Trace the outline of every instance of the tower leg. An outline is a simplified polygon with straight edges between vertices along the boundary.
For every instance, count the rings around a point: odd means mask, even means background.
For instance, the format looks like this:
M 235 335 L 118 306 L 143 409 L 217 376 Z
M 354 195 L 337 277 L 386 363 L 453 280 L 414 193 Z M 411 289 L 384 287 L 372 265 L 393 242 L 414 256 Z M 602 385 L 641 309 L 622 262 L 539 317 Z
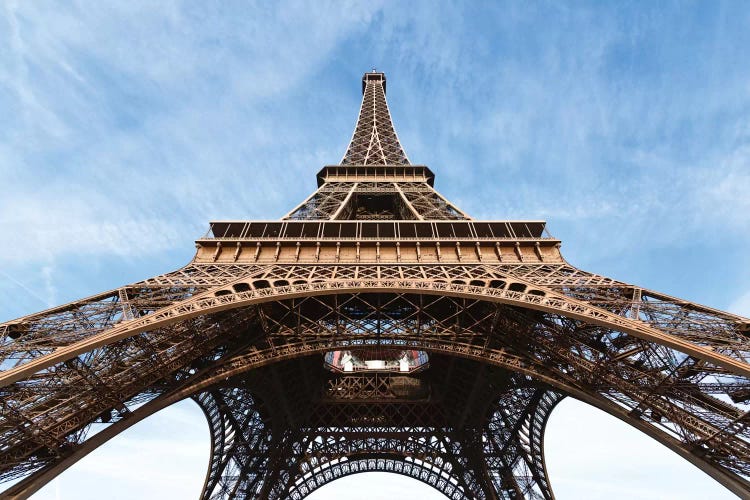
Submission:
M 486 464 L 486 472 L 499 498 L 527 498 L 553 500 L 554 496 L 545 467 L 543 453 L 543 439 L 546 422 L 553 408 L 564 396 L 555 392 L 529 388 L 518 388 L 507 392 L 493 405 L 484 429 L 484 452 Z
M 259 491 L 263 483 L 273 442 L 270 430 L 261 416 L 257 403 L 247 390 L 236 388 L 231 388 L 202 393 L 194 398 L 204 412 L 208 420 L 212 443 L 212 454 L 201 498 L 203 500 L 254 497 L 250 492 Z

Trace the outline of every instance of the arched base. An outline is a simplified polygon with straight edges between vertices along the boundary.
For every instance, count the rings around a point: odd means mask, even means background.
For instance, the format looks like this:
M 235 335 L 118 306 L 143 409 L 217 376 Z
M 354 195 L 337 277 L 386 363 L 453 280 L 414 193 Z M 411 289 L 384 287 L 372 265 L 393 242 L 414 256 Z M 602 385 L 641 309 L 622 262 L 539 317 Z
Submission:
M 237 481 L 252 471 L 257 484 L 278 484 L 278 473 L 289 476 L 280 483 L 291 485 L 302 469 L 276 461 L 308 453 L 307 441 L 329 429 L 369 428 L 399 432 L 417 425 L 462 447 L 457 456 L 469 457 L 457 466 L 467 473 L 454 479 L 475 496 L 551 496 L 541 460 L 522 445 L 527 441 L 508 431 L 524 420 L 513 413 L 493 412 L 489 405 L 501 397 L 529 402 L 527 391 L 553 388 L 609 412 L 665 444 L 738 494 L 750 491 L 746 479 L 746 427 L 739 410 L 711 396 L 746 387 L 745 380 L 708 382 L 696 365 L 713 371 L 716 367 L 641 338 L 590 323 L 551 312 L 461 295 L 466 285 L 452 285 L 447 295 L 406 293 L 386 288 L 384 282 L 377 281 L 365 292 L 350 293 L 326 284 L 320 295 L 304 295 L 315 291 L 315 286 L 295 288 L 291 298 L 275 297 L 289 286 L 267 292 L 258 303 L 242 305 L 246 292 L 206 298 L 207 310 L 197 301 L 170 311 L 154 316 L 153 331 L 139 333 L 140 326 L 110 338 L 108 333 L 85 345 L 103 345 L 103 353 L 117 360 L 123 352 L 135 352 L 126 365 L 100 362 L 95 369 L 75 360 L 65 362 L 59 373 L 75 372 L 76 390 L 103 395 L 75 413 L 76 420 L 51 421 L 30 439 L 19 439 L 17 448 L 6 454 L 8 475 L 32 470 L 34 475 L 8 490 L 26 496 L 85 454 L 136 421 L 183 398 L 205 393 L 227 397 L 230 390 L 261 404 L 258 415 L 267 439 L 252 446 L 239 442 L 258 456 L 232 462 L 235 453 L 226 447 L 236 425 L 220 403 L 208 416 L 216 420 L 216 463 L 207 481 L 207 492 L 219 485 L 219 496 L 231 495 L 234 487 L 251 491 Z M 322 369 L 322 353 L 344 349 L 400 349 L 417 349 L 431 355 L 430 369 L 418 374 L 416 384 L 438 390 L 422 402 L 418 393 L 395 397 L 387 378 L 370 373 L 344 375 L 335 389 L 349 395 L 349 400 L 339 401 L 340 392 L 321 394 L 332 375 Z M 84 427 L 94 420 L 110 425 L 98 434 L 86 437 Z M 356 386 L 386 387 L 384 393 L 356 394 Z M 504 437 L 498 441 L 487 438 L 483 427 L 490 425 Z M 9 412 L 8 425 L 22 421 L 23 414 Z M 8 427 L 8 435 L 24 434 L 26 426 Z M 63 357 L 83 346 L 60 350 Z M 529 433 L 531 419 L 520 427 Z M 61 445 L 51 430 L 62 433 Z M 258 495 L 272 496 L 262 486 Z M 496 292 L 509 300 L 510 291 Z M 479 293 L 473 284 L 466 293 Z
M 213 453 L 202 498 L 303 498 L 322 485 L 346 475 L 373 471 L 392 472 L 416 478 L 453 499 L 554 498 L 544 467 L 542 443 L 544 425 L 551 410 L 562 396 L 511 372 L 462 359 L 433 356 L 430 369 L 412 377 L 378 373 L 328 374 L 317 356 L 288 361 L 250 372 L 195 397 L 208 418 L 213 442 Z

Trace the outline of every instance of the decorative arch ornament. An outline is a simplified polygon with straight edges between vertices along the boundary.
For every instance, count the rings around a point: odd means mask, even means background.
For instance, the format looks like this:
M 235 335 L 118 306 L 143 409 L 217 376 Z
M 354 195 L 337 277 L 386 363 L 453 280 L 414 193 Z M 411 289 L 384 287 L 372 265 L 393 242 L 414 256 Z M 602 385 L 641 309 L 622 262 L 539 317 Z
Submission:
M 211 428 L 212 454 L 202 498 L 300 498 L 333 479 L 363 471 L 384 470 L 417 478 L 453 498 L 554 498 L 543 460 L 543 432 L 548 416 L 561 397 L 572 396 L 616 416 L 669 447 L 740 496 L 750 496 L 750 450 L 747 407 L 750 396 L 750 322 L 746 319 L 580 270 L 566 262 L 542 221 L 474 221 L 433 189 L 434 174 L 426 167 L 411 165 L 399 143 L 385 101 L 385 75 L 371 72 L 363 77 L 363 102 L 355 132 L 342 164 L 324 167 L 318 175 L 319 189 L 280 221 L 214 221 L 207 236 L 198 240 L 195 258 L 183 269 L 0 325 L 0 479 L 22 479 L 4 494 L 25 498 L 73 463 L 126 428 L 177 401 L 191 397 L 202 407 Z M 406 350 L 424 351 L 430 361 L 411 374 L 376 367 L 351 373 L 332 371 L 323 363 L 324 353 L 352 348 L 368 356 L 393 357 Z

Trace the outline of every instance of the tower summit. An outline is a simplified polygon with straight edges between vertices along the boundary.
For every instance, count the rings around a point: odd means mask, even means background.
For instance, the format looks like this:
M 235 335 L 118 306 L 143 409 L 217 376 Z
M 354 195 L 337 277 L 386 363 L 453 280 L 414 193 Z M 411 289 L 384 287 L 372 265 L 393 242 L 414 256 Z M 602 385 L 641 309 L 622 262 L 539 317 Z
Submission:
M 365 73 L 362 79 L 362 89 L 363 97 L 359 115 L 351 141 L 341 164 L 346 165 L 409 165 L 408 159 L 399 141 L 393 126 L 386 100 L 386 78 L 384 73 Z
M 203 410 L 210 428 L 212 452 L 201 498 L 301 498 L 338 477 L 368 471 L 385 471 L 415 477 L 454 499 L 554 498 L 544 463 L 543 435 L 548 416 L 560 399 L 574 397 L 621 419 L 679 454 L 741 497 L 750 497 L 750 434 L 747 405 L 750 400 L 750 320 L 575 268 L 562 257 L 559 241 L 547 233 L 544 221 L 474 220 L 435 190 L 433 173 L 425 166 L 411 164 L 399 141 L 386 103 L 386 75 L 372 71 L 362 78 L 363 97 L 354 133 L 342 161 L 319 170 L 316 190 L 280 220 L 212 222 L 208 234 L 197 240 L 193 261 L 175 271 L 0 324 L 0 479 L 17 481 L 4 494 L 24 499 L 88 453 L 137 422 L 184 398 L 192 398 Z

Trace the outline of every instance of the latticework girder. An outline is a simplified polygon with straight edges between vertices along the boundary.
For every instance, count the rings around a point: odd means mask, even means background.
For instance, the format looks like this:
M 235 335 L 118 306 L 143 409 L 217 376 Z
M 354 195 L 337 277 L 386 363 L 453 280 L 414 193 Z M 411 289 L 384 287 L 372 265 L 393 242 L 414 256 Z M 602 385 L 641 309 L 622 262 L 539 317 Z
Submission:
M 214 452 L 202 498 L 238 498 L 260 496 L 265 487 L 269 498 L 301 498 L 334 479 L 359 472 L 374 471 L 395 472 L 420 479 L 452 498 L 499 498 L 510 488 L 522 488 L 530 498 L 552 498 L 541 461 L 532 459 L 542 455 L 541 429 L 532 422 L 543 423 L 560 396 L 535 387 L 527 380 L 502 371 L 493 372 L 474 362 L 460 362 L 458 366 L 445 366 L 450 359 L 438 357 L 432 362 L 455 375 L 476 375 L 471 398 L 464 391 L 465 387 L 441 372 L 423 373 L 419 380 L 428 388 L 429 396 L 386 401 L 369 393 L 328 393 L 323 399 L 306 390 L 288 386 L 279 390 L 278 377 L 309 378 L 312 384 L 325 376 L 320 364 L 311 359 L 253 371 L 251 375 L 233 383 L 231 389 L 220 389 L 205 393 L 197 398 L 209 418 Z M 292 450 L 275 474 L 267 468 L 272 462 L 273 441 Z M 237 469 L 248 464 L 255 457 L 253 474 L 238 474 Z M 349 375 L 360 380 L 367 386 L 378 374 Z M 294 404 L 295 411 L 291 417 L 283 408 Z M 509 417 L 501 422 L 495 417 L 501 412 Z M 502 451 L 489 443 L 501 443 Z
M 385 97 L 386 81 L 384 73 L 366 73 L 363 79 L 363 99 L 352 139 L 341 162 L 342 165 L 408 165 L 409 161 L 399 141 L 395 131 Z
M 364 182 L 330 181 L 322 186 L 284 218 L 291 220 L 466 220 L 470 218 L 431 187 L 426 182 Z
M 196 337 L 194 319 L 178 320 L 148 332 L 151 342 L 136 350 L 134 339 L 142 339 L 142 333 L 103 345 L 86 361 L 90 367 L 85 373 L 64 361 L 54 366 L 54 377 L 47 372 L 6 387 L 3 400 L 35 425 L 31 433 L 48 439 L 28 442 L 29 430 L 9 420 L 2 432 L 10 474 L 15 475 L 65 458 L 67 448 L 86 441 L 81 431 L 91 420 L 117 421 L 124 405 L 149 399 L 174 386 L 208 362 L 215 372 L 211 377 L 222 379 L 255 366 L 317 352 L 356 346 L 360 348 L 394 345 L 494 362 L 552 384 L 567 381 L 557 389 L 571 393 L 571 386 L 597 396 L 600 405 L 624 409 L 652 428 L 655 436 L 679 441 L 683 450 L 729 474 L 748 474 L 748 436 L 743 409 L 717 398 L 747 392 L 748 379 L 723 367 L 683 354 L 667 346 L 565 316 L 492 302 L 476 293 L 476 298 L 422 293 L 371 293 L 372 287 L 363 287 L 362 292 L 303 296 L 246 306 L 198 316 L 211 324 L 222 345 L 211 344 L 205 333 L 199 346 L 185 343 Z M 49 388 L 55 378 L 54 387 L 77 389 L 55 391 L 55 413 L 50 412 L 47 400 L 33 397 L 42 386 Z M 163 353 L 181 353 L 182 370 L 168 370 L 175 367 Z M 98 403 L 84 412 L 80 407 L 81 397 Z M 61 427 L 67 413 L 78 425 Z M 114 386 L 121 388 L 116 398 L 104 388 Z M 57 449 L 57 455 L 39 454 L 39 450 Z M 161 359 L 146 346 L 159 346 Z M 159 385 L 154 382 L 154 374 L 163 374 Z M 91 372 L 103 383 L 91 383 Z M 131 383 L 123 387 L 120 376 Z M 111 361 L 128 357 L 118 365 Z M 230 349 L 238 354 L 227 358 Z M 443 283 L 443 292 L 452 290 Z M 302 284 L 283 286 L 303 288 Z
M 572 396 L 612 414 L 669 447 L 739 495 L 750 496 L 750 433 L 747 410 L 750 399 L 750 320 L 577 269 L 562 259 L 558 241 L 545 234 L 543 221 L 473 221 L 433 189 L 429 168 L 410 165 L 397 139 L 385 101 L 385 76 L 372 72 L 363 79 L 363 102 L 354 136 L 341 165 L 322 169 L 317 191 L 279 222 L 214 222 L 210 235 L 198 241 L 195 259 L 182 269 L 0 325 L 0 479 L 23 479 L 6 493 L 25 497 L 110 438 L 172 403 L 192 396 L 203 409 L 211 429 L 212 455 L 202 498 L 300 498 L 338 477 L 365 471 L 391 471 L 424 481 L 452 498 L 554 498 L 543 460 L 543 434 L 548 415 L 563 396 Z M 333 368 L 323 359 L 330 352 L 355 352 L 375 364 Z M 405 351 L 421 353 L 422 364 L 414 371 L 396 359 Z

